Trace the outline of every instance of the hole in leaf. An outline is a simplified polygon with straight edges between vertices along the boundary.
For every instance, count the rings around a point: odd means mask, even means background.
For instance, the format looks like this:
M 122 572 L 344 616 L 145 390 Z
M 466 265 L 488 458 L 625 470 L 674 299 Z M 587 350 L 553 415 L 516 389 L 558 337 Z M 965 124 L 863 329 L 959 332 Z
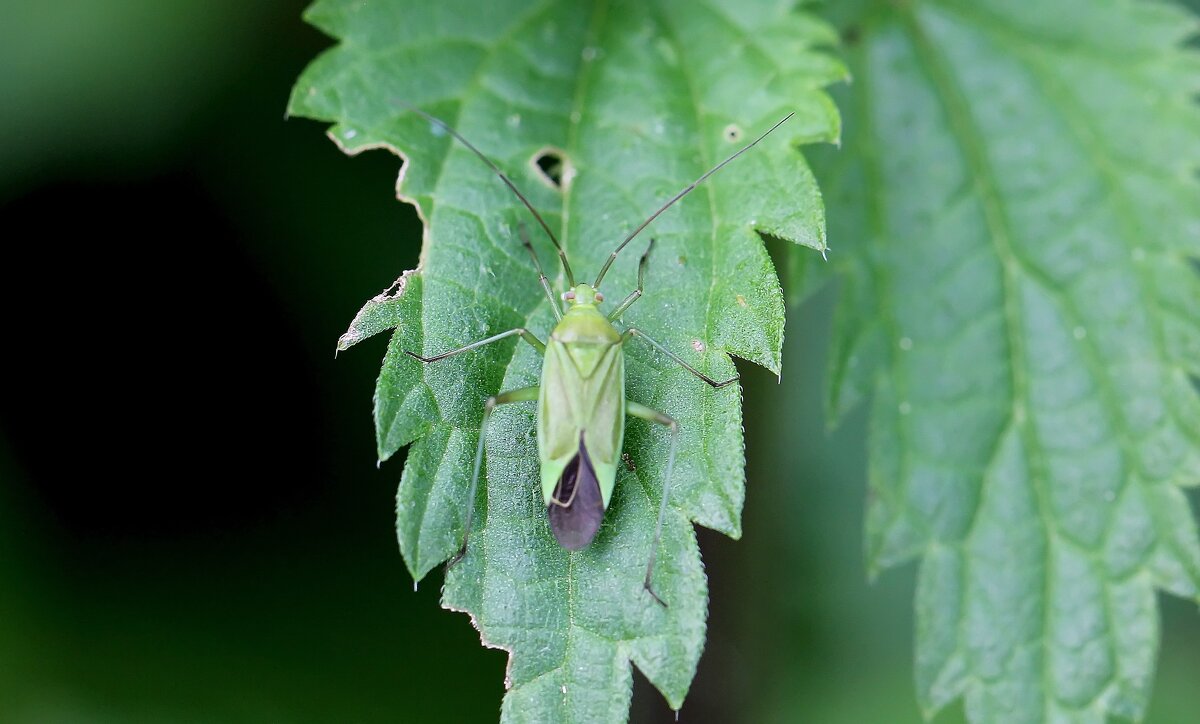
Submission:
M 557 149 L 547 148 L 538 152 L 532 159 L 532 164 L 543 181 L 556 189 L 561 190 L 570 177 L 568 164 L 563 153 Z

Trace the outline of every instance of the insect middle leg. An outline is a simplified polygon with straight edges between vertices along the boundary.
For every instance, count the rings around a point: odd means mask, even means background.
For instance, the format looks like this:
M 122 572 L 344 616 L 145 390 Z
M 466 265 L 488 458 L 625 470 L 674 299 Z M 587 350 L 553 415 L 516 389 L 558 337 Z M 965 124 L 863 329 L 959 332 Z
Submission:
M 666 472 L 664 478 L 659 512 L 653 542 L 648 560 L 644 582 L 644 588 L 658 603 L 666 607 L 666 602 L 652 589 L 652 575 L 667 509 L 673 467 L 676 453 L 679 425 L 677 421 L 668 415 L 641 404 L 626 400 L 626 411 L 629 415 L 666 426 L 670 429 L 671 440 Z
M 475 496 L 482 460 L 487 424 L 492 410 L 498 405 L 512 402 L 536 400 L 540 389 L 537 385 L 503 393 L 489 398 L 486 402 L 479 436 L 472 478 L 469 488 L 467 513 L 464 528 L 463 541 L 458 553 L 447 563 L 447 570 L 458 562 L 465 554 L 473 517 Z M 405 354 L 427 364 L 451 357 L 486 345 L 517 334 L 541 354 L 545 354 L 545 345 L 535 336 L 524 328 L 515 328 L 459 348 L 430 357 L 424 357 L 405 349 Z
M 465 556 L 473 519 L 475 498 L 483 458 L 487 427 L 492 412 L 496 406 L 510 403 L 537 400 L 540 389 L 538 385 L 508 391 L 491 397 L 485 402 L 484 413 L 480 428 L 471 482 L 468 490 L 467 501 L 467 513 L 465 518 L 463 540 L 460 548 L 456 554 L 447 564 L 447 571 Z
M 697 377 L 716 389 L 722 388 L 740 379 L 740 374 L 723 381 L 716 381 L 696 369 L 681 358 L 654 340 L 645 335 L 641 330 L 630 328 L 622 335 L 622 343 L 627 342 L 630 338 L 637 336 L 642 338 L 660 352 L 664 354 Z
M 424 357 L 408 350 L 404 350 L 405 354 L 424 363 L 431 363 L 457 355 L 515 335 L 519 335 L 524 340 L 532 346 L 540 353 L 544 354 L 545 346 L 537 337 L 524 328 L 515 328 L 467 345 L 460 348 L 429 357 Z

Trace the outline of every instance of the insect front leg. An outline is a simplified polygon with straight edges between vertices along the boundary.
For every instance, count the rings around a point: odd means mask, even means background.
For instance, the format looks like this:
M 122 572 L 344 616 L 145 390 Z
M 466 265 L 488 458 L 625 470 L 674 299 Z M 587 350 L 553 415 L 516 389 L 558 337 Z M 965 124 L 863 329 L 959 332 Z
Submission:
M 474 513 L 475 496 L 483 458 L 487 426 L 492 412 L 496 406 L 508 403 L 537 400 L 540 390 L 540 386 L 532 386 L 508 391 L 489 398 L 485 403 L 483 419 L 481 423 L 472 477 L 467 496 L 467 514 L 465 518 L 463 539 L 459 552 L 447 563 L 446 570 L 450 569 L 465 556 Z
M 638 275 L 637 288 L 626 297 L 613 311 L 608 317 L 609 321 L 617 321 L 625 311 L 636 301 L 642 296 L 644 285 L 644 275 L 648 262 L 648 258 L 656 240 L 652 237 L 647 248 L 640 259 L 638 267 Z
M 652 575 L 665 518 L 676 451 L 679 428 L 678 422 L 670 416 L 646 406 L 627 400 L 626 411 L 629 415 L 666 426 L 670 429 L 671 440 L 666 472 L 664 478 L 659 512 L 653 542 L 648 560 L 644 582 L 644 588 L 658 603 L 666 607 L 666 603 L 652 588 Z
M 519 335 L 524 340 L 532 346 L 540 353 L 544 354 L 545 346 L 537 337 L 524 328 L 516 328 L 470 344 L 458 349 L 453 350 L 430 357 L 424 357 L 408 350 L 404 350 L 405 354 L 424 363 L 431 363 L 457 355 L 515 335 Z
M 642 338 L 660 352 L 667 356 L 697 377 L 716 389 L 722 388 L 740 379 L 740 375 L 735 374 L 732 378 L 722 381 L 716 381 L 694 368 L 681 358 L 635 328 L 629 328 L 622 337 L 622 344 L 635 336 Z

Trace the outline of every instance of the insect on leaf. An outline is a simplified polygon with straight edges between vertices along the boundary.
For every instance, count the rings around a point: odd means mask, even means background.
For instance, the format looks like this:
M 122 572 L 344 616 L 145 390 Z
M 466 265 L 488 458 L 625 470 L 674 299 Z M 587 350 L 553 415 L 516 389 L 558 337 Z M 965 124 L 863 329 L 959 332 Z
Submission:
M 406 159 L 397 194 L 415 204 L 426 226 L 420 268 L 366 306 L 342 341 L 345 347 L 385 327 L 395 328 L 375 393 L 379 459 L 384 460 L 411 443 L 397 497 L 397 529 L 402 555 L 417 579 L 454 554 L 462 537 L 468 486 L 484 401 L 492 393 L 537 384 L 541 357 L 515 338 L 423 368 L 403 350 L 434 354 L 522 325 L 544 340 L 554 319 L 517 233 L 528 214 L 495 176 L 462 146 L 405 107 L 414 105 L 447 121 L 510 174 L 559 234 L 579 278 L 591 279 L 615 245 L 664 201 L 732 151 L 794 110 L 792 121 L 660 217 L 613 267 L 603 286 L 615 301 L 634 288 L 637 257 L 652 235 L 657 241 L 642 297 L 620 324 L 638 327 L 714 378 L 733 376 L 731 354 L 779 372 L 784 306 L 776 274 L 758 231 L 822 250 L 825 222 L 816 185 L 796 145 L 838 138 L 838 117 L 822 87 L 845 76 L 843 67 L 819 48 L 833 41 L 830 29 L 785 2 L 439 3 L 325 1 L 311 7 L 306 18 L 340 41 L 307 69 L 293 91 L 290 112 L 334 123 L 329 135 L 349 153 L 385 146 Z M 703 646 L 707 592 L 692 523 L 738 536 L 745 478 L 738 386 L 715 391 L 636 341 L 627 347 L 627 397 L 675 416 L 683 430 L 654 584 L 670 607 L 658 606 L 641 587 L 662 488 L 669 435 L 638 420 L 628 424 L 624 450 L 634 464 L 620 466 L 610 507 L 595 541 L 581 552 L 569 553 L 552 538 L 540 496 L 533 404 L 504 405 L 492 416 L 469 550 L 446 577 L 443 605 L 470 614 L 485 644 L 510 651 L 503 716 L 512 721 L 620 721 L 628 714 L 632 659 L 675 708 L 681 707 Z M 555 258 L 545 238 L 534 241 L 548 271 Z
M 1181 487 L 1200 483 L 1200 400 L 1190 376 L 1200 372 L 1200 278 L 1192 261 L 1200 254 L 1200 111 L 1195 104 L 1200 57 L 1179 44 L 1197 25 L 1181 11 L 1159 3 L 1068 1 L 1022 3 L 948 1 L 874 4 L 857 22 L 849 55 L 856 82 L 848 90 L 846 153 L 830 155 L 827 193 L 845 279 L 834 348 L 830 407 L 835 417 L 871 395 L 870 498 L 867 525 L 868 560 L 874 571 L 918 557 L 916 676 L 921 703 L 929 714 L 962 696 L 971 721 L 1105 721 L 1110 715 L 1140 720 L 1146 707 L 1159 637 L 1155 588 L 1196 599 L 1200 592 L 1200 554 L 1195 521 Z

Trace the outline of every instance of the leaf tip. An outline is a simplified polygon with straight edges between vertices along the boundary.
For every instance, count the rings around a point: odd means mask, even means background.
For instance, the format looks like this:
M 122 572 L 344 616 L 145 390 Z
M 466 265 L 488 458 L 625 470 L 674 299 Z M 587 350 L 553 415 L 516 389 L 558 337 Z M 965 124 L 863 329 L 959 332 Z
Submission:
M 335 351 L 335 359 L 338 353 L 376 334 L 397 327 L 400 322 L 397 306 L 401 301 L 411 277 L 416 274 L 417 270 L 410 270 L 405 272 L 383 291 L 367 301 L 356 314 L 349 327 L 338 339 Z

